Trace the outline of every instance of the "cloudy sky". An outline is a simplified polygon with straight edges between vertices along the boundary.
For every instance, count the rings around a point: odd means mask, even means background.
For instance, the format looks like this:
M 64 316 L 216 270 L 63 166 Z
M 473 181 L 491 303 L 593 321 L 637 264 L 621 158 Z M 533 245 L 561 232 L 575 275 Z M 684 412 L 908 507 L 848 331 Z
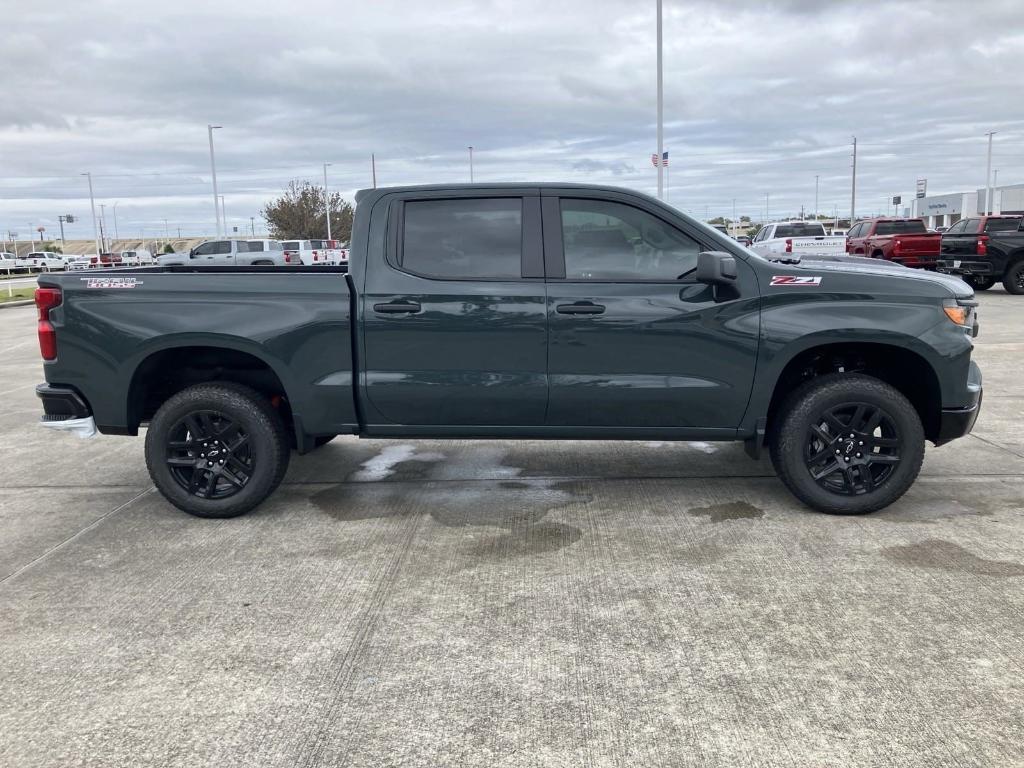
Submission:
M 5 32 L 0 68 L 0 231 L 24 234 L 42 224 L 55 236 L 58 213 L 84 216 L 86 222 L 68 227 L 68 236 L 91 236 L 85 171 L 92 172 L 97 203 L 106 203 L 109 228 L 115 202 L 120 236 L 173 234 L 212 234 L 214 221 L 206 126 L 215 123 L 219 185 L 231 224 L 241 226 L 292 179 L 322 180 L 322 164 L 330 161 L 330 184 L 347 195 L 370 184 L 370 153 L 376 153 L 378 184 L 468 181 L 468 145 L 474 145 L 477 181 L 552 180 L 616 184 L 654 192 L 657 178 L 649 158 L 655 147 L 655 0 L 346 0 L 295 2 L 252 0 L 93 0 L 88 3 L 0 0 Z M 913 196 L 915 178 L 927 176 L 929 192 L 960 191 L 984 186 L 986 131 L 995 130 L 994 159 L 1000 182 L 1024 182 L 1024 12 L 1018 0 L 901 2 L 785 0 L 766 2 L 665 0 L 665 132 L 671 159 L 669 201 L 697 216 L 764 215 L 767 193 L 772 218 L 812 209 L 817 174 L 822 212 L 850 209 L 850 137 L 859 138 L 858 215 L 881 211 L 889 195 Z

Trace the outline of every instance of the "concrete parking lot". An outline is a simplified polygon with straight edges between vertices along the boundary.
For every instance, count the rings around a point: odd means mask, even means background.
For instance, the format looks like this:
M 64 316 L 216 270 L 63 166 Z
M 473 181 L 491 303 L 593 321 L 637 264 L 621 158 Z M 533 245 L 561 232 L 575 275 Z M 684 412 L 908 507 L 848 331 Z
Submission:
M 995 289 L 980 296 L 982 332 L 975 351 L 987 384 L 984 408 L 973 435 L 927 454 L 922 477 L 901 503 L 860 519 L 829 517 L 800 508 L 764 463 L 747 460 L 738 444 L 338 440 L 294 462 L 280 491 L 253 515 L 231 521 L 203 521 L 178 512 L 151 491 L 139 439 L 106 437 L 86 442 L 40 429 L 33 387 L 41 378 L 32 307 L 0 310 L 0 700 L 0 764 L 14 766 L 285 766 L 1024 765 L 1024 300 Z

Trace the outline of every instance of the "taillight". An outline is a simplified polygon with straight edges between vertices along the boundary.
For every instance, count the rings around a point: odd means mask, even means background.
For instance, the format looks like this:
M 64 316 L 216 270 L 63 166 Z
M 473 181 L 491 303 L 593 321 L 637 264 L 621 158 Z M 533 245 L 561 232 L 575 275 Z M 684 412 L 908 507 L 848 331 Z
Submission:
M 291 262 L 291 257 L 290 253 L 286 252 L 284 252 L 284 260 L 286 264 L 292 263 Z
M 894 242 L 893 251 L 893 255 L 896 256 L 900 255 L 902 245 L 901 240 L 897 239 Z
M 785 239 L 785 253 L 793 253 L 793 243 L 792 239 Z
M 50 311 L 61 304 L 62 296 L 59 288 L 44 288 L 36 288 L 35 295 L 35 302 L 38 312 L 38 323 L 37 327 L 41 354 L 44 360 L 55 360 L 57 355 L 56 338 L 55 330 L 50 320 L 49 315 Z
M 976 253 L 980 256 L 987 256 L 987 245 L 989 238 L 987 235 L 981 235 L 978 239 Z

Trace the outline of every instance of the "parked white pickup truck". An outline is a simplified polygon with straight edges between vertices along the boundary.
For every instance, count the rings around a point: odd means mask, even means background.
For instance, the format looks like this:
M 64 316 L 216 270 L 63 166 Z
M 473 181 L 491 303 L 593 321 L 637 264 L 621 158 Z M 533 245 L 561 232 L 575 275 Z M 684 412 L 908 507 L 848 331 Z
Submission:
M 846 238 L 839 236 L 828 236 L 822 223 L 803 221 L 788 221 L 766 224 L 754 237 L 750 247 L 756 252 L 765 257 L 792 254 L 796 257 L 822 255 L 837 255 L 846 253 Z
M 335 240 L 291 240 L 281 242 L 286 254 L 296 255 L 300 258 L 303 265 L 327 266 L 335 266 L 341 264 L 347 264 L 348 258 L 348 250 L 338 247 L 339 243 Z
M 46 271 L 61 270 L 65 269 L 66 261 L 63 255 L 59 253 L 44 251 L 42 252 L 30 252 L 26 256 L 19 258 L 16 264 L 17 268 L 29 271 Z
M 206 241 L 185 254 L 163 254 L 157 259 L 159 266 L 178 266 L 182 265 L 201 266 L 282 266 L 290 264 L 296 265 L 299 261 L 281 250 L 273 251 L 251 250 L 247 240 L 226 239 Z

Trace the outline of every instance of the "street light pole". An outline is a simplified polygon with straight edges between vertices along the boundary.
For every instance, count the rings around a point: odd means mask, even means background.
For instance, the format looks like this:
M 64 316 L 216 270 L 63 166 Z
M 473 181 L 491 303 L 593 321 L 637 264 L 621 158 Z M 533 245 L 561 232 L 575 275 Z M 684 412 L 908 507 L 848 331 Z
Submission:
M 657 170 L 658 198 L 663 199 L 664 190 L 663 135 L 663 63 L 662 42 L 663 38 L 662 27 L 662 0 L 656 0 L 656 7 L 657 16 L 656 27 L 657 69 Z
M 474 183 L 474 175 L 473 152 L 473 146 L 468 146 L 469 156 L 470 183 Z
M 96 248 L 97 258 L 101 252 L 97 219 L 95 210 L 95 206 L 91 176 L 91 172 L 87 172 L 80 175 L 86 176 L 88 180 L 92 217 L 94 228 L 94 241 Z
M 851 193 L 851 203 L 850 226 L 852 227 L 855 219 L 856 199 L 857 147 L 857 138 L 852 136 L 853 150 Z
M 101 240 L 104 252 L 108 250 L 107 237 L 107 231 L 105 223 L 105 204 L 100 204 L 101 211 L 100 218 L 100 224 Z
M 219 196 L 220 203 L 220 207 L 221 219 L 223 223 L 223 237 L 229 237 L 228 226 L 226 214 L 226 208 L 223 194 Z
M 982 213 L 987 215 L 990 209 L 991 195 L 990 189 L 991 183 L 992 144 L 993 137 L 996 132 L 987 132 L 988 140 L 986 175 L 985 200 L 985 206 Z
M 116 210 L 119 201 L 116 201 L 113 205 L 112 209 L 113 213 L 114 230 L 115 240 L 119 240 L 118 227 L 117 223 Z
M 208 125 L 208 132 L 212 182 L 215 207 L 215 211 L 217 222 L 217 236 L 221 237 L 221 220 L 220 209 L 218 205 L 218 196 L 213 135 L 213 131 L 222 127 L 218 125 Z
M 819 175 L 815 175 L 815 204 L 814 208 L 815 214 L 815 222 L 817 222 L 819 217 Z
M 328 188 L 327 169 L 332 163 L 324 163 L 323 166 L 325 203 L 327 222 L 327 239 L 332 240 L 331 227 L 331 222 L 330 218 L 331 212 L 330 197 Z

